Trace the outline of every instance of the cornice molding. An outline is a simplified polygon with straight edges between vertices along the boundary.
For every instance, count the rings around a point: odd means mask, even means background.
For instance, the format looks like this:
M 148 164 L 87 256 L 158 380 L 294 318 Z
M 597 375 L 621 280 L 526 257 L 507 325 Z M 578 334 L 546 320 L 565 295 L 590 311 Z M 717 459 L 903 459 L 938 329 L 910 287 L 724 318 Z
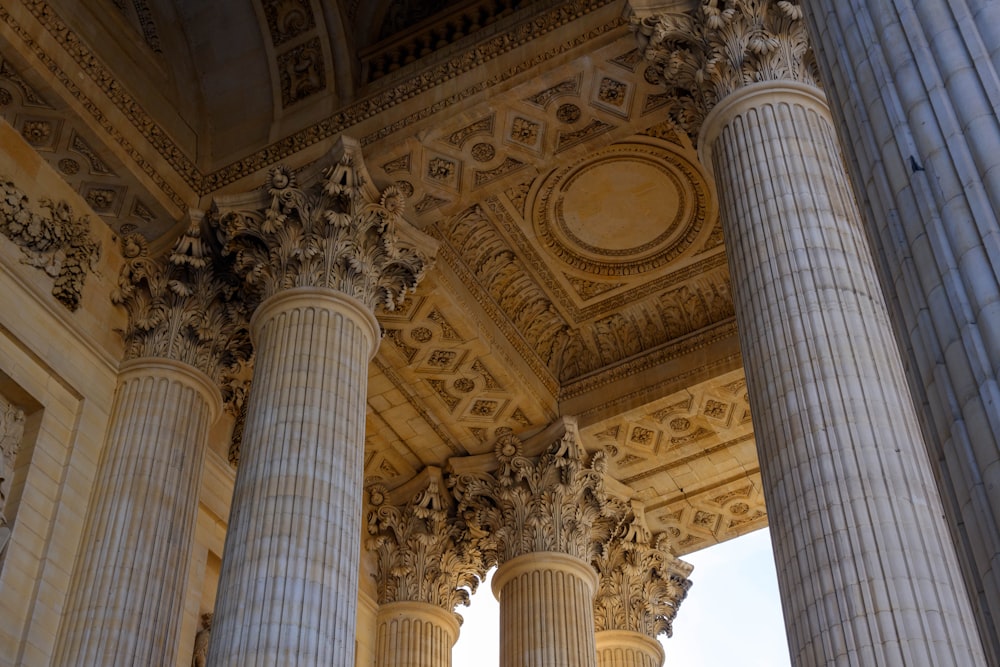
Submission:
M 62 48 L 180 178 L 198 195 L 207 195 L 332 137 L 403 102 L 467 73 L 573 21 L 614 2 L 610 0 L 569 0 L 468 48 L 455 53 L 445 62 L 434 62 L 391 87 L 374 92 L 324 119 L 213 171 L 203 172 L 146 110 L 120 83 L 104 62 L 45 0 L 21 0 L 23 5 L 58 45 Z M 111 138 L 178 208 L 183 209 L 189 204 L 157 171 L 155 167 L 115 125 L 100 108 L 18 20 L 6 9 L 0 7 L 0 17 Z M 474 85 L 469 86 L 363 138 L 362 146 L 373 143 L 474 95 L 484 91 L 625 24 L 625 20 L 619 17 Z

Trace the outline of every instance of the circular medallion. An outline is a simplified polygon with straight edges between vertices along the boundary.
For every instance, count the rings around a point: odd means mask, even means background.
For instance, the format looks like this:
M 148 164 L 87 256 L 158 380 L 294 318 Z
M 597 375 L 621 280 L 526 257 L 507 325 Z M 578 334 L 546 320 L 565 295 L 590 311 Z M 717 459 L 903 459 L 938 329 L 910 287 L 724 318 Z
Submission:
M 598 275 L 631 275 L 656 269 L 687 250 L 705 223 L 707 215 L 707 183 L 698 168 L 666 145 L 636 142 L 611 145 L 589 154 L 569 166 L 550 173 L 539 189 L 533 204 L 535 230 L 544 247 L 555 256 L 572 267 Z

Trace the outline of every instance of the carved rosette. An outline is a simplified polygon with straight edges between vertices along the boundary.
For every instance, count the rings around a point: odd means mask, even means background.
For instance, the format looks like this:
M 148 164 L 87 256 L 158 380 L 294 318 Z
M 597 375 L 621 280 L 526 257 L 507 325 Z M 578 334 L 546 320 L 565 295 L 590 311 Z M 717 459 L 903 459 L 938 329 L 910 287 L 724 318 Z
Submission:
M 223 231 L 226 237 L 226 252 L 234 256 L 237 269 L 262 300 L 288 288 L 304 286 L 332 288 L 355 298 L 374 310 L 378 305 L 393 311 L 404 299 L 406 292 L 414 289 L 431 262 L 428 255 L 411 244 L 401 242 L 399 237 L 405 198 L 393 185 L 379 193 L 371 187 L 358 150 L 348 148 L 336 164 L 324 171 L 321 179 L 311 187 L 300 188 L 293 173 L 281 165 L 270 172 L 262 208 L 227 210 L 222 217 Z
M 385 487 L 377 484 L 369 486 L 366 548 L 377 556 L 376 581 L 379 605 L 397 602 L 420 602 L 435 605 L 451 612 L 459 605 L 466 606 L 486 572 L 484 561 L 464 525 L 456 516 L 453 502 L 444 491 L 444 483 L 438 469 L 430 468 L 425 485 L 403 504 L 393 504 Z
M 605 494 L 603 479 L 606 463 L 603 451 L 595 453 L 588 464 L 575 425 L 568 425 L 539 457 L 525 456 L 523 443 L 508 429 L 498 429 L 499 435 L 494 452 L 498 466 L 494 472 L 469 472 L 456 475 L 449 480 L 458 501 L 460 515 L 464 518 L 489 564 L 502 564 L 522 555 L 537 552 L 560 552 L 589 562 L 596 548 L 595 525 L 601 517 L 613 514 L 616 503 Z
M 21 248 L 25 256 L 24 263 L 42 269 L 54 280 L 52 295 L 72 312 L 79 307 L 87 272 L 93 270 L 100 257 L 100 244 L 91 238 L 89 223 L 87 217 L 76 217 L 68 203 L 41 199 L 40 204 L 46 213 L 35 212 L 30 209 L 27 196 L 8 180 L 0 178 L 0 232 Z
M 813 53 L 809 43 L 801 9 L 797 2 L 782 0 L 703 0 L 698 8 L 686 14 L 662 13 L 645 17 L 634 24 L 641 49 L 660 81 L 674 93 L 674 103 L 669 112 L 675 121 L 695 138 L 704 118 L 713 107 L 728 95 L 743 86 L 763 81 L 790 80 L 820 86 Z
M 239 293 L 239 281 L 217 249 L 213 250 L 199 215 L 195 214 L 185 234 L 180 237 L 171 252 L 164 257 L 152 259 L 145 239 L 129 227 L 122 228 L 121 247 L 125 262 L 112 297 L 113 302 L 124 307 L 128 314 L 128 328 L 121 333 L 125 342 L 125 358 L 161 357 L 185 363 L 200 370 L 218 383 L 224 371 L 238 368 L 250 358 L 251 352 L 247 314 Z
M 681 603 L 692 584 L 688 578 L 694 567 L 678 559 L 668 551 L 666 535 L 660 534 L 654 538 L 646 523 L 642 507 L 633 501 L 631 507 L 617 524 L 592 562 L 599 575 L 599 584 L 594 606 L 595 626 L 597 631 L 620 630 L 635 632 L 654 638 L 661 634 L 672 636 L 672 624 Z

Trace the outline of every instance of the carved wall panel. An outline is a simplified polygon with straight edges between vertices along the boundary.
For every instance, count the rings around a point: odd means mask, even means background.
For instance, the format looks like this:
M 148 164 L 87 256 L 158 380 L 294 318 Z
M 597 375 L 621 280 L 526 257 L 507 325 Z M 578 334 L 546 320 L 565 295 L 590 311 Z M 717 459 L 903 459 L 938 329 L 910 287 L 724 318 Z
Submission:
M 21 408 L 0 395 L 0 565 L 2 565 L 14 518 L 7 515 L 6 502 L 11 493 L 17 455 L 23 439 L 25 414 Z

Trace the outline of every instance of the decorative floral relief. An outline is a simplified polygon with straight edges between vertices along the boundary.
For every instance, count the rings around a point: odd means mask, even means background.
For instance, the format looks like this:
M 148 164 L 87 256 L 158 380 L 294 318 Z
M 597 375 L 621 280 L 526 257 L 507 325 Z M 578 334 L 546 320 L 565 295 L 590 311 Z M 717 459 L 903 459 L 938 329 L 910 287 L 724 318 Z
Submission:
M 51 294 L 71 311 L 75 311 L 79 306 L 87 272 L 95 271 L 100 255 L 100 244 L 91 238 L 88 218 L 76 218 L 67 202 L 42 199 L 39 203 L 46 213 L 37 213 L 30 210 L 27 196 L 8 180 L 0 179 L 0 232 L 18 246 L 26 256 L 23 262 L 42 269 L 55 280 Z
M 292 171 L 284 167 L 275 168 L 269 176 L 262 209 L 221 211 L 222 232 L 225 239 L 225 252 L 234 258 L 236 270 L 244 277 L 248 286 L 263 298 L 294 286 L 324 286 L 336 289 L 360 300 L 373 309 L 381 305 L 391 311 L 401 305 L 407 292 L 414 290 L 432 260 L 416 247 L 398 241 L 397 227 L 400 223 L 405 199 L 396 187 L 388 186 L 375 200 L 368 197 L 366 177 L 358 155 L 349 150 L 338 163 L 327 169 L 319 182 L 306 189 L 300 188 Z
M 691 586 L 690 575 L 694 567 L 671 554 L 667 546 L 669 538 L 665 533 L 653 537 L 645 521 L 644 509 L 635 501 L 606 538 L 599 553 L 592 562 L 599 575 L 599 585 L 594 605 L 596 631 L 621 630 L 636 632 L 654 638 L 661 634 L 672 636 L 672 623 L 682 602 Z
M 485 561 L 463 520 L 457 515 L 438 468 L 428 468 L 426 485 L 411 498 L 402 503 L 393 503 L 386 488 L 378 484 L 368 487 L 368 503 L 366 548 L 375 553 L 377 560 L 375 579 L 379 604 L 403 601 L 425 602 L 452 611 L 459 605 L 468 606 L 470 599 L 486 572 Z
M 236 370 L 251 357 L 251 346 L 248 330 L 248 310 L 240 291 L 240 282 L 227 258 L 223 257 L 199 218 L 195 218 L 167 256 L 155 259 L 151 257 L 146 240 L 129 225 L 122 227 L 121 246 L 125 260 L 112 301 L 124 307 L 128 314 L 128 328 L 121 332 L 126 348 L 126 358 L 161 357 L 183 362 L 199 369 L 218 382 L 224 373 Z
M 798 3 L 784 0 L 703 0 L 698 8 L 686 14 L 666 13 L 656 14 L 634 24 L 645 59 L 653 62 L 657 72 L 647 74 L 647 80 L 658 77 L 676 96 L 669 110 L 671 117 L 692 136 L 696 137 L 706 114 L 721 100 L 740 87 L 761 81 L 792 80 L 818 86 L 818 76 L 813 54 L 808 41 L 801 8 Z

